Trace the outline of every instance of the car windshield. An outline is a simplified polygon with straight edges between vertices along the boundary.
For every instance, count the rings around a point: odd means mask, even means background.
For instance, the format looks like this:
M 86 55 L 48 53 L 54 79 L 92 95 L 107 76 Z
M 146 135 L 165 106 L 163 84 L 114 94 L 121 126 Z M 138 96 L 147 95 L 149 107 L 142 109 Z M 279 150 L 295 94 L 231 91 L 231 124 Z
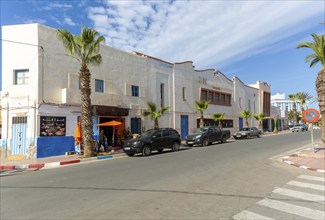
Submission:
M 142 134 L 137 137 L 137 139 L 141 138 L 145 138 L 151 136 L 152 136 L 152 134 L 156 131 L 154 130 L 148 130 L 150 131 L 146 131 L 142 133 Z
M 250 128 L 243 128 L 239 131 L 250 131 Z
M 196 133 L 203 133 L 209 130 L 207 129 L 209 128 L 198 128 L 193 132 Z

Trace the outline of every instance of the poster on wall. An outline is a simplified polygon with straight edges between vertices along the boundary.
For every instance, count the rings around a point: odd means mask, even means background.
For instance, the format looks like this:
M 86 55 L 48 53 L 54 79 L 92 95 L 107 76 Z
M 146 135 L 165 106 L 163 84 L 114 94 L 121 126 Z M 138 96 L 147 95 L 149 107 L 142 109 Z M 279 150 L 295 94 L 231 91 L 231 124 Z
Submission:
M 66 132 L 66 117 L 62 117 L 42 116 L 40 118 L 40 136 L 44 137 L 49 136 L 65 136 Z

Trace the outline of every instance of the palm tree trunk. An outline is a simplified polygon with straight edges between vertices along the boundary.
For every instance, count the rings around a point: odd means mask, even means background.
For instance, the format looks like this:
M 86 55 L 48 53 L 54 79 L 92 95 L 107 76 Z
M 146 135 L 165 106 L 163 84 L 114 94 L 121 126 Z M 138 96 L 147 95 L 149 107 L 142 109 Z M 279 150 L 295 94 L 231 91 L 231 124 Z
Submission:
M 93 156 L 94 152 L 93 130 L 92 129 L 93 125 L 92 124 L 92 112 L 91 101 L 90 94 L 91 96 L 90 77 L 90 73 L 88 68 L 86 64 L 82 62 L 80 71 L 81 93 L 81 116 L 82 136 L 84 151 L 84 156 L 87 157 Z
M 200 128 L 203 128 L 204 126 L 203 112 L 202 114 L 201 112 L 200 123 Z
M 322 129 L 322 141 L 325 145 L 325 68 L 323 68 L 318 74 L 316 81 L 316 87 L 318 98 L 319 105 L 321 117 Z
M 246 127 L 249 127 L 248 120 L 246 117 L 245 120 Z
M 155 118 L 154 121 L 154 129 L 158 129 L 159 128 L 158 119 L 159 118 Z

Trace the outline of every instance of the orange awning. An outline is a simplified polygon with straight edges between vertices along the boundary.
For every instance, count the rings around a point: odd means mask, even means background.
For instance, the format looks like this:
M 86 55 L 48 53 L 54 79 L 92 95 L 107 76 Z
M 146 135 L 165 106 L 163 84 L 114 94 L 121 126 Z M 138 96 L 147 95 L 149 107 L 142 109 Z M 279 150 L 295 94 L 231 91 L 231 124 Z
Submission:
M 113 120 L 112 121 L 101 123 L 96 125 L 99 126 L 117 126 L 122 124 L 123 123 Z

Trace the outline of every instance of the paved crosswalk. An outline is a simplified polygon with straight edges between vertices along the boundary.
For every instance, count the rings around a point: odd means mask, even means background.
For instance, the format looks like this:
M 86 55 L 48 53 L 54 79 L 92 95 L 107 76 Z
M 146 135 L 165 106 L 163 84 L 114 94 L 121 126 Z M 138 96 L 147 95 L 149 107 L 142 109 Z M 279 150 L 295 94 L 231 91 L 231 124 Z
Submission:
M 261 220 L 284 219 L 302 219 L 325 220 L 325 176 L 321 177 L 308 175 L 299 175 L 296 179 L 289 182 L 281 188 L 277 188 L 266 198 L 259 201 L 251 207 L 231 217 L 236 220 Z

